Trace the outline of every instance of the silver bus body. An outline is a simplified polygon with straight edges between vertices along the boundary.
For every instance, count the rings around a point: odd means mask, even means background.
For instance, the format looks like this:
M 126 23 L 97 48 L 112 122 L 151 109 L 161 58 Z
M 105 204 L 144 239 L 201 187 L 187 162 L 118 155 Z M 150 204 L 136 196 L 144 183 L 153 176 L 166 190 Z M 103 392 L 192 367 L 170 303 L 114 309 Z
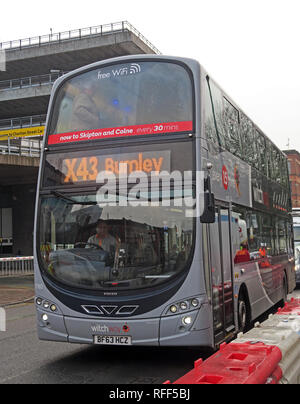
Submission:
M 246 221 L 233 210 L 233 205 L 253 209 L 253 189 L 260 188 L 253 186 L 253 169 L 245 162 L 228 151 L 212 152 L 205 136 L 205 103 L 204 94 L 208 75 L 198 62 L 189 59 L 158 56 L 149 56 L 123 57 L 100 62 L 65 75 L 55 83 L 50 101 L 46 133 L 48 134 L 52 110 L 57 92 L 63 83 L 75 76 L 93 69 L 101 70 L 103 66 L 121 63 L 138 63 L 142 61 L 157 61 L 179 63 L 187 68 L 191 76 L 194 88 L 194 132 L 185 136 L 192 139 L 195 156 L 195 170 L 206 173 L 209 165 L 211 175 L 212 187 L 216 202 L 216 222 L 211 224 L 200 223 L 200 219 L 195 217 L 194 247 L 188 270 L 174 285 L 166 286 L 163 282 L 154 290 L 149 292 L 146 288 L 136 294 L 132 292 L 128 294 L 109 291 L 105 293 L 90 293 L 89 291 L 65 290 L 64 285 L 45 275 L 41 268 L 39 253 L 40 247 L 38 242 L 41 188 L 45 157 L 49 151 L 46 135 L 39 176 L 39 187 L 37 195 L 35 226 L 35 281 L 38 333 L 40 340 L 87 344 L 92 344 L 98 341 L 116 344 L 120 343 L 145 346 L 198 346 L 214 348 L 222 342 L 231 339 L 240 330 L 239 317 L 239 298 L 242 292 L 249 307 L 248 320 L 252 321 L 285 297 L 285 292 L 291 292 L 295 286 L 295 272 L 292 258 L 293 252 L 290 247 L 283 253 L 272 257 L 272 265 L 261 266 L 254 251 L 249 262 L 234 263 L 234 232 L 242 232 Z M 238 198 L 230 177 L 234 171 L 236 165 L 239 165 L 240 192 Z M 224 179 L 221 172 L 226 176 L 225 167 L 229 178 L 229 191 L 224 189 Z M 288 212 L 284 213 L 280 212 L 284 220 L 288 221 Z M 196 192 L 200 194 L 199 184 L 196 184 Z M 176 306 L 176 312 L 169 311 L 172 306 Z M 284 291 L 284 279 L 286 279 L 286 290 Z M 181 158 L 192 159 L 192 155 Z M 288 207 L 288 203 L 284 203 L 280 206 Z

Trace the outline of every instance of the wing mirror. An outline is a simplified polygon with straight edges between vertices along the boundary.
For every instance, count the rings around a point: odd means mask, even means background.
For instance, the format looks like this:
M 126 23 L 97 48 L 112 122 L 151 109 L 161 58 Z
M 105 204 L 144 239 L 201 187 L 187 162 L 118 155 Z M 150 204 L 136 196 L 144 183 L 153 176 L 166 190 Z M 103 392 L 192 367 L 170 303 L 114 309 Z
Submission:
M 203 223 L 211 223 L 209 224 L 215 223 L 216 218 L 215 211 L 215 199 L 211 189 L 211 181 L 209 173 L 208 176 L 204 181 L 204 210 L 202 215 L 200 218 L 200 222 Z

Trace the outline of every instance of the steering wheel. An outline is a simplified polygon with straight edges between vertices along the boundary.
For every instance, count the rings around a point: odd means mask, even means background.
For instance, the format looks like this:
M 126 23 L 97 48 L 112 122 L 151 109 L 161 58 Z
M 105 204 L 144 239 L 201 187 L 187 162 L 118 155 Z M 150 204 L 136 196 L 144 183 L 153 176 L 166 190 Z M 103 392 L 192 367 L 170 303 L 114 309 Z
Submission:
M 74 247 L 83 246 L 91 246 L 96 247 L 96 248 L 101 250 L 104 251 L 104 249 L 100 246 L 96 244 L 88 242 L 77 242 L 74 246 Z

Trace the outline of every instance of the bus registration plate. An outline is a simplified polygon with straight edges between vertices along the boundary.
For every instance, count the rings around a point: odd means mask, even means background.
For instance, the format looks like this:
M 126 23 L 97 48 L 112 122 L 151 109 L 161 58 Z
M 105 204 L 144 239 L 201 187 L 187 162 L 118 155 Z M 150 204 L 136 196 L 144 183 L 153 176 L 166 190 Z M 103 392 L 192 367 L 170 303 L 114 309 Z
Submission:
M 99 345 L 132 345 L 132 337 L 130 336 L 94 336 L 94 344 Z

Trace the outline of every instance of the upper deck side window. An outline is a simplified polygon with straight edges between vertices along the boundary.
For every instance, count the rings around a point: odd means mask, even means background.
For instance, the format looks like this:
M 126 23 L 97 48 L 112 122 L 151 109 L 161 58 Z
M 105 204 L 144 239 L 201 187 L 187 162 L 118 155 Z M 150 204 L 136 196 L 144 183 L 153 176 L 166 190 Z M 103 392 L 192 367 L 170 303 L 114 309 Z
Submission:
M 228 151 L 247 162 L 251 166 L 260 172 L 268 178 L 286 188 L 289 186 L 289 179 L 287 161 L 285 157 L 279 149 L 267 138 L 261 132 L 245 114 L 237 109 L 226 97 L 215 83 L 207 77 L 205 88 L 205 130 L 207 139 L 211 150 L 213 144 Z

